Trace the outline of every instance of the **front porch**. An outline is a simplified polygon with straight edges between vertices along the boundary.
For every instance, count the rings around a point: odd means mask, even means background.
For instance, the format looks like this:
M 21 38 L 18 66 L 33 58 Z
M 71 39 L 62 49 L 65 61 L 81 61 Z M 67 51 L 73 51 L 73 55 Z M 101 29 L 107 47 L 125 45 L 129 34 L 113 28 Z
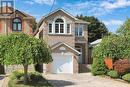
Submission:
M 81 42 L 76 43 L 75 45 L 75 49 L 81 53 L 79 56 L 78 62 L 78 66 L 79 72 L 80 73 L 90 72 L 91 71 L 89 66 L 88 68 L 89 65 L 87 65 L 91 63 L 89 63 L 88 54 L 88 49 L 87 42 L 79 41 Z

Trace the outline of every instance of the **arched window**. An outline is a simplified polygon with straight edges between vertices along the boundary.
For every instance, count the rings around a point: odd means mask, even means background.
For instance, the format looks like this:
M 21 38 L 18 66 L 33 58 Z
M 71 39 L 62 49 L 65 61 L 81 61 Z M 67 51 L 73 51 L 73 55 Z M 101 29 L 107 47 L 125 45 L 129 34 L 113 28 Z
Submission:
M 13 21 L 13 25 L 12 30 L 15 31 L 22 31 L 22 22 L 20 18 L 14 18 Z
M 60 18 L 59 18 L 55 20 L 55 33 L 59 34 L 63 34 L 64 32 L 64 21 Z

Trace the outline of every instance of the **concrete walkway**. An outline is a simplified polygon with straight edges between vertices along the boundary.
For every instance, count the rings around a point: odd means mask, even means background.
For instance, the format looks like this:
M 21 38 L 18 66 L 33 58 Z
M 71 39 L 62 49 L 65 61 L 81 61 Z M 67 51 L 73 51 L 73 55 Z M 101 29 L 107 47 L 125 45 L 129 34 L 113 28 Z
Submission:
M 130 84 L 125 83 L 120 81 L 116 81 L 112 79 L 102 77 L 96 76 L 92 76 L 91 73 L 85 73 L 81 74 L 72 75 L 58 74 L 48 74 L 43 76 L 47 78 L 45 79 L 48 79 L 50 83 L 53 83 L 51 84 L 55 86 L 53 87 L 130 87 Z
M 4 80 L 4 76 L 0 76 L 0 87 L 3 87 Z

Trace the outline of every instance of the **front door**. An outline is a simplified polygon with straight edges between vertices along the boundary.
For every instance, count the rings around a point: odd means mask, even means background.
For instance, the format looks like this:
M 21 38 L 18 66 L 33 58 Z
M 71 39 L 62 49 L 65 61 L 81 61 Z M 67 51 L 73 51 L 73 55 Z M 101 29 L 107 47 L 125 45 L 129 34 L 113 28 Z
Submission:
M 82 47 L 78 46 L 77 48 L 76 46 L 76 50 L 80 52 L 81 54 L 79 56 L 78 63 L 81 64 L 82 64 L 83 60 L 82 59 Z

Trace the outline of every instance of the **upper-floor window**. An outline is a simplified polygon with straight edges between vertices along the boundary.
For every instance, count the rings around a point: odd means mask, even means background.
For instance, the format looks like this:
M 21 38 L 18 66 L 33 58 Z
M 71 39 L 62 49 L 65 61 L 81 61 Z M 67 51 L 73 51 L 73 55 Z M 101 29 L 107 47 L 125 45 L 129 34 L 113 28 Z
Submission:
M 70 34 L 71 33 L 70 26 L 71 28 L 70 24 L 67 24 L 67 34 Z
M 48 26 L 49 30 L 49 34 L 71 34 L 71 24 L 64 22 L 66 21 L 61 18 L 58 18 L 54 21 L 49 23 Z
M 52 25 L 53 24 L 49 23 L 49 33 L 52 33 Z
M 13 25 L 12 30 L 15 31 L 22 31 L 22 22 L 20 18 L 14 18 L 12 24 L 13 22 Z
M 60 34 L 64 33 L 64 21 L 62 19 L 58 18 L 55 22 L 55 32 L 56 34 Z
M 83 25 L 78 25 L 80 26 L 76 27 L 75 34 L 75 36 L 80 37 L 84 36 L 83 35 Z

